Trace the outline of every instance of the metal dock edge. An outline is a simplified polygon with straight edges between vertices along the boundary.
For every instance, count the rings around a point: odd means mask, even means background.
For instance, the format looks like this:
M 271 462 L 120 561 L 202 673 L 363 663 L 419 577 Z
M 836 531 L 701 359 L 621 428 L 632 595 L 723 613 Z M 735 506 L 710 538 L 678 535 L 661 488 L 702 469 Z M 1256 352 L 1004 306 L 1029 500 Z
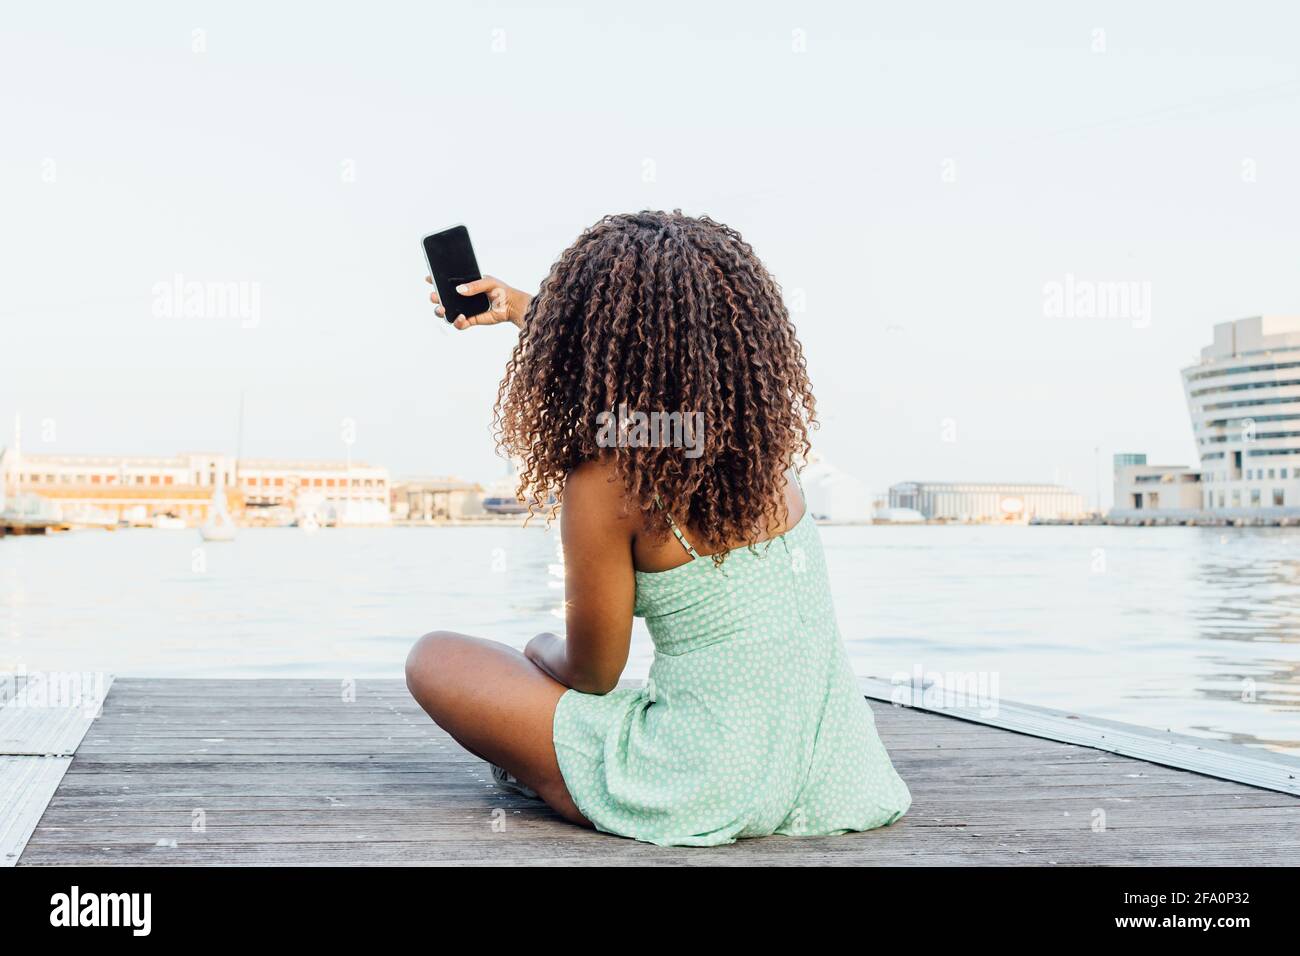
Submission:
M 0 867 L 15 865 L 70 765 L 74 754 L 112 686 L 113 679 L 110 674 L 105 680 L 96 706 L 90 707 L 81 702 L 69 705 L 32 704 L 27 696 L 32 686 L 30 679 L 0 706 Z
M 1038 706 L 999 700 L 991 715 L 984 706 L 927 705 L 925 692 L 909 683 L 895 683 L 878 678 L 859 677 L 859 687 L 867 698 L 1040 738 L 1083 746 L 1220 779 L 1300 796 L 1300 758 L 1234 744 L 1189 736 Z

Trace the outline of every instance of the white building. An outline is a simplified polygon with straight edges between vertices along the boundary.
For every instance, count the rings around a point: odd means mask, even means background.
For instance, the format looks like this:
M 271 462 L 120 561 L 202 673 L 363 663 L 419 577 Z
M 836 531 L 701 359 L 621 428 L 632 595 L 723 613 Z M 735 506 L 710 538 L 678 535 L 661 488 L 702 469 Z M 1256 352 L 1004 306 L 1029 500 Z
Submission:
M 414 522 L 429 522 L 484 515 L 482 485 L 450 476 L 433 476 L 403 479 L 392 484 L 391 495 L 391 513 L 394 520 Z
M 1115 456 L 1114 514 L 1118 517 L 1120 512 L 1134 512 L 1133 517 L 1147 516 L 1152 512 L 1194 511 L 1200 508 L 1201 496 L 1200 474 L 1187 466 L 1147 465 L 1144 455 L 1121 454 Z
M 967 522 L 1021 522 L 1029 520 L 1059 520 L 1080 518 L 1086 515 L 1088 510 L 1082 496 L 1060 485 L 1044 484 L 960 483 L 944 482 L 905 482 L 889 487 L 889 509 L 913 509 L 929 520 L 945 520 Z
M 1292 509 L 1300 510 L 1300 317 L 1258 316 L 1215 325 L 1213 343 L 1202 350 L 1200 361 L 1182 371 L 1183 381 L 1200 463 L 1200 508 L 1230 516 L 1235 512 L 1253 516 L 1284 515 Z
M 325 524 L 386 524 L 390 522 L 390 483 L 387 469 L 358 462 L 261 459 L 243 459 L 238 462 L 238 489 L 242 494 L 246 513 L 261 509 L 286 509 L 299 518 L 310 516 Z

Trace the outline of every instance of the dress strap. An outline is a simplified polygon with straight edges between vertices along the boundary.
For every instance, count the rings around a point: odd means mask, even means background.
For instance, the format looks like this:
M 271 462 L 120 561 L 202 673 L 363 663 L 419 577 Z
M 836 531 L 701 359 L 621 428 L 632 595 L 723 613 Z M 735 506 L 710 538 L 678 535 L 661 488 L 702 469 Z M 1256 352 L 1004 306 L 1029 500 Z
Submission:
M 694 548 L 685 537 L 680 528 L 671 515 L 664 509 L 661 501 L 656 494 L 655 503 L 657 507 L 664 511 L 664 515 L 673 534 L 692 559 L 700 557 Z
M 793 477 L 794 481 L 799 489 L 801 498 L 806 509 L 808 504 L 805 490 L 799 475 L 799 471 L 797 467 L 792 465 L 788 471 Z
M 693 559 L 699 557 L 698 553 L 688 541 L 671 515 L 664 512 L 670 528 L 676 538 L 691 557 Z

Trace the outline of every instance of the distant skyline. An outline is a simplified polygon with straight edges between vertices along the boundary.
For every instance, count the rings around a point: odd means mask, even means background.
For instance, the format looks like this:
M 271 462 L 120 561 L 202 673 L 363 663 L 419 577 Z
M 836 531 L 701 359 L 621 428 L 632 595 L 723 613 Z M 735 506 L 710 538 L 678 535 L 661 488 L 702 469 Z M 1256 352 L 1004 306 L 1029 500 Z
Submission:
M 601 214 L 647 207 L 706 213 L 741 229 L 785 289 L 805 350 L 823 421 L 814 450 L 879 493 L 899 480 L 1063 482 L 1093 501 L 1099 448 L 1104 505 L 1114 452 L 1146 452 L 1149 462 L 1197 464 L 1179 374 L 1210 341 L 1213 324 L 1252 315 L 1300 313 L 1300 52 L 1294 44 L 1300 13 L 1281 1 L 1236 12 L 1173 3 L 979 7 L 747 3 L 729 7 L 669 2 L 651 7 L 413 4 L 297 11 L 244 3 L 194 9 L 153 2 L 124 11 L 91 5 L 10 9 L 0 41 L 0 209 L 0 444 L 10 444 L 14 412 L 23 413 L 25 450 L 38 453 L 167 455 L 196 449 L 235 453 L 240 393 L 246 394 L 245 457 L 343 458 L 349 421 L 353 455 L 402 475 L 454 473 L 487 482 L 506 473 L 493 451 L 489 411 L 514 335 L 509 327 L 454 333 L 428 305 L 419 236 L 456 221 L 468 224 L 484 270 L 532 290 L 564 247 Z M 1066 308 L 1053 297 L 1080 284 L 1134 283 L 1133 313 Z M 190 281 L 223 300 L 190 315 L 173 291 Z
M 391 481 L 433 477 L 461 478 L 485 484 L 508 477 L 513 479 L 515 470 L 502 463 L 500 473 L 477 475 L 451 469 L 438 472 L 407 473 L 394 470 L 385 461 L 356 458 L 349 459 L 346 454 L 300 457 L 280 455 L 257 456 L 243 455 L 212 448 L 188 448 L 136 453 L 105 450 L 88 453 L 71 450 L 51 450 L 53 442 L 37 439 L 33 446 L 24 436 L 20 445 L 11 440 L 7 444 L 0 444 L 0 463 L 6 453 L 18 452 L 22 461 L 30 463 L 54 458 L 81 459 L 120 459 L 124 461 L 183 459 L 191 457 L 220 456 L 231 462 L 237 461 L 240 465 L 263 465 L 273 463 L 297 463 L 319 465 L 342 466 L 350 460 L 353 467 L 387 469 Z M 837 463 L 821 456 L 814 450 L 810 455 L 810 465 L 814 462 L 835 472 L 845 471 Z M 1028 483 L 1047 487 L 1064 483 L 1054 480 L 1050 482 Z M 902 477 L 889 482 L 890 486 L 915 479 Z M 877 490 L 871 488 L 872 494 L 881 495 L 888 491 L 888 486 Z M 23 421 L 21 435 L 27 436 L 29 424 Z M 1078 492 L 1091 502 L 1085 489 L 1075 487 Z M 40 488 L 27 486 L 22 490 L 39 493 Z M 972 484 L 1006 484 L 1002 482 L 975 482 Z M 18 425 L 17 420 L 10 432 L 11 439 Z

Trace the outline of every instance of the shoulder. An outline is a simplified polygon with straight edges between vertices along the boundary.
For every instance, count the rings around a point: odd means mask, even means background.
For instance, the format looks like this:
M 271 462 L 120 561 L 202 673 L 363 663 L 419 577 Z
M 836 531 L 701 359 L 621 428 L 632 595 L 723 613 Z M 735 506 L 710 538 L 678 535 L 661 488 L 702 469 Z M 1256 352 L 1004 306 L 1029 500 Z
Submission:
M 597 524 L 605 526 L 607 530 L 631 537 L 640 521 L 639 511 L 629 504 L 626 488 L 614 468 L 612 460 L 603 458 L 586 461 L 567 474 L 564 487 L 560 520 L 567 526 Z

